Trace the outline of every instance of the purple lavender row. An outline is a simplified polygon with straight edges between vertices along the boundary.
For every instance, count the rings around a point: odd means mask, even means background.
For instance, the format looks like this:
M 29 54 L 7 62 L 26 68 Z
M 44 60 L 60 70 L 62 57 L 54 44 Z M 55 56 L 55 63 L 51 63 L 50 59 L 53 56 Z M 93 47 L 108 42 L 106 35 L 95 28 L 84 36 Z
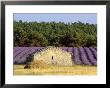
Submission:
M 20 54 L 22 50 L 23 51 L 26 49 L 33 49 L 31 48 L 35 49 L 39 49 L 38 50 L 42 49 L 42 47 L 19 47 L 15 48 L 14 46 L 14 57 L 16 57 L 16 55 Z M 17 53 L 16 50 L 15 49 L 17 49 Z
M 15 53 L 16 53 L 23 48 L 18 47 L 16 49 L 14 46 L 13 51 Z
M 93 54 L 95 59 L 97 60 L 97 50 L 96 52 L 95 48 L 91 47 L 89 48 Z
M 13 52 L 15 52 L 15 53 L 19 51 L 20 50 L 25 49 L 25 47 L 15 47 L 13 48 Z
M 84 46 L 85 51 L 87 54 L 88 58 L 93 65 L 97 65 L 97 62 L 89 48 L 85 47 Z
M 22 55 L 22 57 L 17 61 L 15 62 L 20 63 L 25 63 L 27 58 L 29 54 L 33 53 L 35 50 L 36 49 L 29 49 L 28 53 L 27 51 L 26 54 Z
M 20 60 L 23 55 L 27 52 L 28 52 L 29 48 L 25 48 L 21 53 L 16 55 L 16 57 L 14 57 L 15 60 L 18 59 Z
M 69 52 L 73 52 L 73 47 L 68 47 L 67 51 Z
M 20 48 L 17 52 L 13 52 L 13 56 L 14 58 L 24 51 L 26 49 L 24 48 Z
M 68 47 L 61 47 L 59 48 L 65 51 L 69 50 L 68 49 Z
M 74 55 L 73 53 L 74 57 L 73 56 L 75 64 L 82 64 L 82 62 L 79 55 L 79 51 L 77 47 L 74 47 L 73 51 Z
M 20 48 L 21 47 L 14 47 L 13 50 L 13 52 L 17 52 Z
M 27 54 L 28 55 L 31 50 L 32 49 L 28 49 L 23 55 L 21 55 L 20 59 L 24 58 Z
M 79 54 L 83 63 L 83 64 L 88 65 L 92 65 L 89 61 L 84 50 L 85 49 L 81 47 L 79 48 L 80 54 Z
M 21 64 L 21 63 L 25 63 L 27 58 L 29 54 L 31 54 L 36 51 L 37 52 L 41 50 L 42 49 L 44 48 L 41 47 L 25 47 L 25 49 L 18 57 L 14 59 L 14 63 Z
M 94 48 L 97 52 L 97 47 L 95 47 Z M 92 46 L 92 48 L 93 48 L 93 47 Z
M 21 51 L 21 53 L 16 55 L 16 57 L 14 57 L 14 64 L 16 62 L 17 63 L 25 63 L 23 61 L 21 62 L 21 60 L 24 60 L 22 58 L 25 53 L 26 55 L 26 51 L 27 52 L 31 49 L 26 47 L 25 47 L 24 51 Z

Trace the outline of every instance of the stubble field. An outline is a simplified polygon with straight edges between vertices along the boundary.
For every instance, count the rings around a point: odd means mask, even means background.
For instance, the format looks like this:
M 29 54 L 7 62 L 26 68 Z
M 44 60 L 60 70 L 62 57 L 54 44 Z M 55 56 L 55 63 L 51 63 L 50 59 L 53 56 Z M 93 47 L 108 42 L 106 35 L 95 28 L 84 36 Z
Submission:
M 81 65 L 67 66 L 69 67 L 65 66 L 59 66 L 61 67 L 57 66 L 49 66 L 46 68 L 38 68 L 24 69 L 24 65 L 14 65 L 14 69 L 13 67 L 14 71 L 13 74 L 16 75 L 97 75 L 97 67 L 95 66 L 89 66 Z

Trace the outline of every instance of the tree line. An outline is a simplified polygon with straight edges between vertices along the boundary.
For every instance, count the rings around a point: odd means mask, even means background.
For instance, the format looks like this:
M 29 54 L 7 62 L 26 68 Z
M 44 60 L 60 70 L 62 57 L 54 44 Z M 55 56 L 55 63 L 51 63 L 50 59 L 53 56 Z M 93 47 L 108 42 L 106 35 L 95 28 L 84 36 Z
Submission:
M 93 47 L 95 46 L 96 48 L 97 44 L 97 25 L 95 24 L 83 23 L 79 21 L 77 22 L 72 23 L 56 22 L 52 21 L 54 22 L 24 22 L 21 20 L 17 21 L 15 21 L 13 22 L 14 26 L 13 29 L 14 27 L 14 47 L 42 47 L 49 46 L 66 47 L 81 47 L 79 46 L 86 47 L 84 46 L 88 47 L 93 46 Z

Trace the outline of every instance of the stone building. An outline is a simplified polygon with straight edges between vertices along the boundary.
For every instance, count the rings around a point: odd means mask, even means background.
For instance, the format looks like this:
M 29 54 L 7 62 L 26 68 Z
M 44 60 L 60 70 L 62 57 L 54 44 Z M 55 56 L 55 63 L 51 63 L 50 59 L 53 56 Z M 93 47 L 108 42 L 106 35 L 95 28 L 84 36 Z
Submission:
M 36 52 L 34 55 L 34 61 L 41 60 L 42 60 L 47 64 L 51 65 L 64 66 L 72 66 L 74 64 L 72 60 L 72 55 L 73 57 L 72 53 L 65 51 L 57 47 L 48 47 L 44 49 L 39 52 Z

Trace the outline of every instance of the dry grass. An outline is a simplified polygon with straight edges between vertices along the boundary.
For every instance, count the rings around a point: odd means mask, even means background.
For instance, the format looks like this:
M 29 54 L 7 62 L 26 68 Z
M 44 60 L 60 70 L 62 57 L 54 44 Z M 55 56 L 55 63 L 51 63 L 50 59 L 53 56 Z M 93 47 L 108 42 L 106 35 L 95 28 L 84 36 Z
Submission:
M 33 69 L 40 68 L 40 69 L 43 68 L 48 68 L 48 65 L 42 60 L 38 60 L 31 62 L 30 65 L 31 70 L 33 67 Z
M 24 65 L 14 65 L 14 75 L 97 75 L 97 67 L 95 66 L 85 66 L 81 65 L 67 66 L 69 67 L 65 66 L 49 66 L 47 67 L 46 65 L 46 68 L 42 67 L 44 68 L 40 67 L 35 67 L 35 66 L 29 69 L 24 69 Z

